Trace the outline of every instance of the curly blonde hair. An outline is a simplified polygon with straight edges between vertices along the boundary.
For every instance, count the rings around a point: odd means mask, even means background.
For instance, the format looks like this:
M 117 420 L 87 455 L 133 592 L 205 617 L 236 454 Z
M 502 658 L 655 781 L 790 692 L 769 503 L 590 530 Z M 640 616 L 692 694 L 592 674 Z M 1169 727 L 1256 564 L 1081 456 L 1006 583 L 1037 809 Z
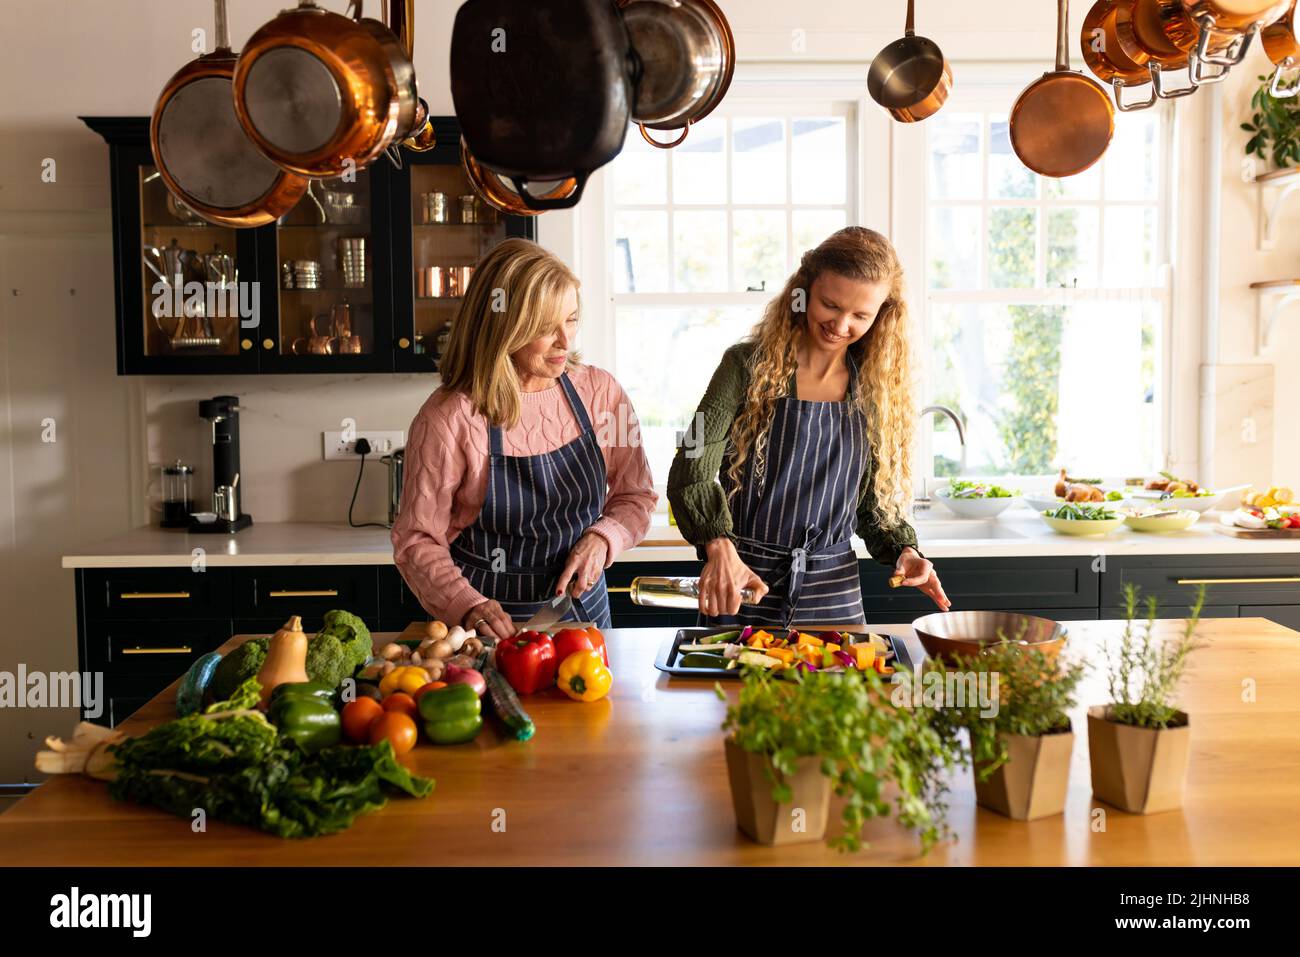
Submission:
M 889 293 L 867 335 L 850 346 L 847 361 L 857 363 L 858 374 L 853 400 L 865 416 L 867 434 L 875 464 L 871 487 L 875 495 L 876 520 L 886 528 L 905 522 L 912 495 L 911 447 L 916 425 L 907 307 L 904 298 L 902 266 L 892 245 L 882 234 L 856 225 L 837 232 L 802 257 L 798 270 L 790 277 L 780 295 L 770 301 L 748 339 L 756 344 L 744 408 L 733 425 L 731 462 L 727 472 L 733 495 L 740 489 L 743 466 L 753 451 L 755 479 L 761 484 L 765 470 L 767 441 L 777 400 L 787 394 L 789 381 L 797 366 L 796 348 L 807 326 L 807 303 L 814 282 L 824 271 L 857 281 L 889 283 Z

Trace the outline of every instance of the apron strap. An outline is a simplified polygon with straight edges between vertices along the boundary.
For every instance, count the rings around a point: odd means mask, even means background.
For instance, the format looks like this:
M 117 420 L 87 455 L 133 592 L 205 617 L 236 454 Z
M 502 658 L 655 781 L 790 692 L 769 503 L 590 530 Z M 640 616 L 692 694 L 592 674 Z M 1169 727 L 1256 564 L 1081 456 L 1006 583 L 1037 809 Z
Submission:
M 594 431 L 588 414 L 576 390 L 566 372 L 560 376 L 560 381 L 575 417 L 579 423 L 581 432 L 586 434 Z
M 503 455 L 503 435 L 501 427 L 496 425 L 489 425 L 490 456 L 499 457 Z

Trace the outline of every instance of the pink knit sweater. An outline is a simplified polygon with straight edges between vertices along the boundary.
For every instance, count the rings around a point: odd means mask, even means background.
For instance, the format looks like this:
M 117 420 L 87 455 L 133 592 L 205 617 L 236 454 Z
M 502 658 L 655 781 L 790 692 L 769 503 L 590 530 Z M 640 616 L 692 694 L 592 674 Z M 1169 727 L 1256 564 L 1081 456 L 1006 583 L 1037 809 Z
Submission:
M 464 394 L 438 389 L 425 402 L 408 429 L 400 513 L 392 530 L 395 563 L 406 582 L 428 613 L 448 623 L 459 623 L 470 608 L 489 598 L 474 589 L 451 559 L 449 547 L 463 529 L 475 521 L 485 503 L 488 479 L 489 450 L 487 421 Z M 639 544 L 646 535 L 657 498 L 630 399 L 612 375 L 598 368 L 579 365 L 568 374 L 585 406 L 605 458 L 609 489 L 602 515 L 590 528 L 607 542 L 609 563 L 624 550 Z M 503 433 L 503 454 L 521 456 L 551 452 L 578 437 L 580 429 L 557 379 L 555 387 L 539 392 L 521 393 L 521 420 Z

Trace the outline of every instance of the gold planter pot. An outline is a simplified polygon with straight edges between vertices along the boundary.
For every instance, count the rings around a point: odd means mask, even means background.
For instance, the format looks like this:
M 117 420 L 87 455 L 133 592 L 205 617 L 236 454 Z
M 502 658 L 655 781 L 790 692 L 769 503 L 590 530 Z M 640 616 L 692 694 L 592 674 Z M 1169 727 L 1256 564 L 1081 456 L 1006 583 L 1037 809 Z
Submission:
M 1088 710 L 1089 751 L 1093 794 L 1097 798 L 1128 812 L 1145 814 L 1181 808 L 1190 748 L 1190 728 L 1187 714 L 1176 712 L 1176 726 L 1161 730 L 1142 728 L 1117 723 L 1106 718 L 1106 706 L 1095 706 Z
M 831 791 L 830 781 L 820 772 L 820 757 L 799 758 L 796 774 L 788 782 L 793 798 L 789 804 L 777 804 L 772 797 L 773 784 L 766 773 L 772 766 L 769 756 L 745 751 L 729 735 L 724 742 L 730 788 L 738 826 L 750 839 L 765 845 L 783 845 L 823 840 L 826 832 Z

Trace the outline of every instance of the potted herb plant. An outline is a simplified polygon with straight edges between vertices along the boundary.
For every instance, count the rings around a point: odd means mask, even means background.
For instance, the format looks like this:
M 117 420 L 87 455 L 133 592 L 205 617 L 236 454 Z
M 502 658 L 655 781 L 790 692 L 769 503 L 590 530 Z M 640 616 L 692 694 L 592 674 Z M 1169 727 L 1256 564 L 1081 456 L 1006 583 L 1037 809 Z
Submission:
M 1172 639 L 1158 640 L 1152 634 L 1159 604 L 1153 595 L 1145 601 L 1146 621 L 1139 627 L 1135 622 L 1139 601 L 1139 588 L 1131 585 L 1125 587 L 1126 625 L 1117 646 L 1106 649 L 1110 704 L 1088 709 L 1089 752 L 1094 797 L 1127 811 L 1143 814 L 1180 808 L 1190 747 L 1189 716 L 1174 705 L 1177 688 L 1186 671 L 1191 653 L 1203 645 L 1195 636 L 1205 599 L 1205 588 L 1201 587 L 1180 635 Z
M 1068 712 L 1076 705 L 1076 691 L 1086 671 L 1086 664 L 1055 652 L 1009 640 L 1004 640 L 983 650 L 979 655 L 956 657 L 949 670 L 966 683 L 961 703 L 948 702 L 958 722 L 969 730 L 978 805 L 1017 820 L 1032 820 L 1064 812 L 1074 736 Z M 973 694 L 980 687 L 986 689 L 981 697 Z
M 887 785 L 898 788 L 893 806 L 902 824 L 919 832 L 923 853 L 948 834 L 945 771 L 967 759 L 959 740 L 928 708 L 906 709 L 891 705 L 889 691 L 875 672 L 842 671 L 791 672 L 779 678 L 759 667 L 744 672 L 737 703 L 729 706 L 723 726 L 728 772 L 738 827 L 754 841 L 771 845 L 820 840 L 825 836 L 831 791 L 843 798 L 843 833 L 829 843 L 846 851 L 862 847 L 861 831 L 867 819 L 890 814 Z
M 1259 76 L 1259 85 L 1251 99 L 1252 114 L 1250 122 L 1241 124 L 1241 129 L 1251 134 L 1245 146 L 1245 153 L 1271 162 L 1275 169 L 1286 169 L 1300 163 L 1300 104 L 1293 99 L 1272 97 L 1270 90 L 1271 77 Z

